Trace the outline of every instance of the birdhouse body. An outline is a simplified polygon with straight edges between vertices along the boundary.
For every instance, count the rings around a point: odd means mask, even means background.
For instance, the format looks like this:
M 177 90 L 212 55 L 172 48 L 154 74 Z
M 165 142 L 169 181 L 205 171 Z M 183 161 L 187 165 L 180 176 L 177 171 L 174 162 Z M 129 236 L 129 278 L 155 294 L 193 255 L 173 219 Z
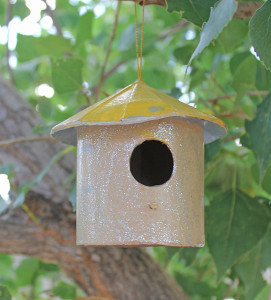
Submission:
M 204 244 L 203 195 L 203 128 L 198 124 L 174 118 L 166 118 L 143 123 L 122 126 L 83 126 L 78 129 L 78 158 L 77 187 L 77 245 L 131 245 L 200 246 Z M 166 145 L 171 153 L 173 158 L 172 172 L 169 179 L 165 183 L 150 186 L 152 180 L 149 173 L 144 177 L 144 172 L 151 172 L 151 170 L 139 173 L 141 183 L 134 177 L 131 168 L 131 158 L 136 147 L 140 145 L 146 141 L 156 141 Z M 164 160 L 163 151 L 160 158 L 155 155 L 155 151 L 159 144 L 154 143 L 153 154 L 155 160 Z M 138 158 L 138 170 L 145 167 L 140 164 L 140 156 L 149 154 L 141 153 Z M 150 181 L 143 183 L 148 177 Z
M 223 122 L 160 92 L 138 81 L 112 96 L 88 108 L 53 128 L 53 135 L 66 143 L 77 144 L 77 244 L 99 246 L 180 246 L 199 247 L 204 245 L 204 194 L 203 190 L 204 178 L 204 143 L 213 141 L 226 132 Z

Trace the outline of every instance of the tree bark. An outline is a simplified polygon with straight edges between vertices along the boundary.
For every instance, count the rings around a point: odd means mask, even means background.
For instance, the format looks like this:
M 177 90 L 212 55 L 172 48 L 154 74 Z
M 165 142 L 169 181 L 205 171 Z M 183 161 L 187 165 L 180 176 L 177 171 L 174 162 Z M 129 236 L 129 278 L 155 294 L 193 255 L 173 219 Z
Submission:
M 180 287 L 147 252 L 145 248 L 119 248 L 113 247 L 99 248 L 75 246 L 75 215 L 69 202 L 67 190 L 63 186 L 68 177 L 76 168 L 75 156 L 70 152 L 51 168 L 40 184 L 32 189 L 27 195 L 25 203 L 38 220 L 36 224 L 22 208 L 10 209 L 0 216 L 0 252 L 12 254 L 23 254 L 40 258 L 46 261 L 57 263 L 89 296 L 93 296 L 103 299 L 145 300 L 150 299 L 160 300 L 181 299 L 188 299 Z M 18 169 L 13 182 L 17 186 L 30 181 L 36 177 L 43 169 L 57 152 L 63 150 L 63 145 L 54 142 L 48 141 L 35 141 L 11 145 L 5 148 L 0 148 L 0 164 L 11 163 Z M 40 117 L 18 94 L 11 86 L 0 77 L 0 140 L 4 140 L 26 136 L 36 125 L 44 123 Z

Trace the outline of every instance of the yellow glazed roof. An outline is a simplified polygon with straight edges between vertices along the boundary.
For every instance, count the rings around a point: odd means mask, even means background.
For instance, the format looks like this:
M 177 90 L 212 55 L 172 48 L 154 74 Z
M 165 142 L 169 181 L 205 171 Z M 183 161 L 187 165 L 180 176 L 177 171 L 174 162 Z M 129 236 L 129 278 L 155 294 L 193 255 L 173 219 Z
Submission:
M 113 95 L 85 109 L 57 125 L 53 128 L 51 134 L 56 138 L 67 144 L 76 144 L 76 127 L 84 125 L 88 126 L 99 125 L 121 125 L 145 122 L 147 121 L 169 117 L 187 118 L 189 121 L 198 122 L 204 126 L 204 142 L 209 143 L 222 136 L 226 133 L 226 126 L 223 121 L 211 115 L 207 114 L 157 90 L 147 85 L 142 81 L 137 81 Z

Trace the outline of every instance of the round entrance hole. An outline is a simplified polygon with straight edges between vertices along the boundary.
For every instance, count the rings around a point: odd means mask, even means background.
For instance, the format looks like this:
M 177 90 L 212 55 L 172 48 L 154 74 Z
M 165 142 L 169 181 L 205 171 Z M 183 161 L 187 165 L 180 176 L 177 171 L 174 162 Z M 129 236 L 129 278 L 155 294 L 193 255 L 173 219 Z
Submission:
M 172 175 L 174 163 L 172 154 L 169 148 L 165 144 L 160 141 L 156 140 L 146 140 L 141 144 L 136 147 L 133 151 L 130 160 L 130 170 L 134 178 L 140 183 L 144 185 L 149 186 L 161 185 L 168 181 Z

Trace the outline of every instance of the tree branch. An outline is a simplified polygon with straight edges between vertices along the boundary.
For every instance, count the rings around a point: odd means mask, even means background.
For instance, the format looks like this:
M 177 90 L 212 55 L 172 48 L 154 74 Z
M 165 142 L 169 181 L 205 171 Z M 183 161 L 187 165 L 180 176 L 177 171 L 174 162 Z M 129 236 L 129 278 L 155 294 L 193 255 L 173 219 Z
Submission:
M 112 43 L 114 39 L 118 22 L 119 14 L 120 10 L 120 6 L 121 2 L 118 2 L 118 4 L 116 10 L 114 22 L 112 29 L 110 38 L 109 43 L 108 42 L 105 58 L 102 67 L 100 78 L 96 89 L 94 95 L 95 99 L 97 99 L 102 85 L 104 80 L 106 65 L 107 67 L 108 59 L 110 54 Z
M 244 19 L 252 17 L 256 11 L 258 9 L 265 3 L 263 2 L 257 2 L 250 1 L 246 2 L 239 2 L 238 4 L 238 8 L 235 14 L 234 13 L 234 18 Z
M 48 15 L 49 16 L 52 18 L 53 24 L 55 27 L 58 35 L 62 37 L 63 37 L 63 34 L 62 29 L 53 11 L 47 2 L 47 0 L 41 0 L 46 4 L 46 8 L 45 11 Z
M 226 94 L 218 96 L 214 98 L 207 99 L 204 101 L 210 102 L 214 104 L 218 104 L 216 103 L 220 100 L 234 98 L 238 97 L 237 96 L 237 94 L 235 93 L 231 94 Z M 250 97 L 257 96 L 264 97 L 268 95 L 271 91 L 250 91 L 246 93 L 246 96 L 252 96 Z
M 162 40 L 178 31 L 183 28 L 187 27 L 190 23 L 187 21 L 183 19 L 182 20 L 170 27 L 163 30 L 157 40 L 159 41 Z
M 11 146 L 17 144 L 23 143 L 36 142 L 43 141 L 54 142 L 52 143 L 56 142 L 56 140 L 50 136 L 27 136 L 25 137 L 21 137 L 7 140 L 1 141 L 0 142 L 0 147 L 6 147 Z

